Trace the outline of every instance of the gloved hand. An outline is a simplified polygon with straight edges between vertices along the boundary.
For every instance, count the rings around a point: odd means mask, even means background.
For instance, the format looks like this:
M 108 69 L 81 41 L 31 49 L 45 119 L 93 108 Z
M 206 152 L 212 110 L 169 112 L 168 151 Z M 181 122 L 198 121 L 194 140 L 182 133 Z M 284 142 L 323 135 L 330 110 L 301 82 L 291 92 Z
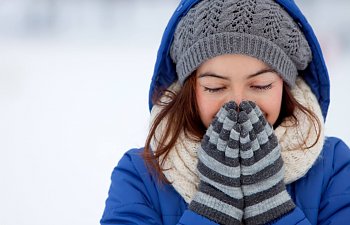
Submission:
M 199 189 L 190 203 L 189 208 L 193 211 L 214 221 L 221 224 L 230 224 L 237 225 L 241 223 L 243 212 L 243 197 L 240 182 L 240 178 L 241 174 L 239 160 L 239 140 L 240 128 L 237 122 L 237 104 L 231 101 L 227 103 L 222 107 L 213 120 L 202 140 L 201 145 L 198 150 L 198 163 L 197 167 L 199 174 L 200 181 L 199 185 Z
M 294 209 L 295 206 L 286 190 L 284 180 L 284 169 L 283 162 L 280 151 L 280 146 L 271 126 L 266 120 L 260 109 L 252 102 L 248 101 L 244 101 L 239 105 L 240 113 L 239 111 L 238 121 L 241 127 L 240 140 L 239 138 L 240 146 L 241 181 L 244 198 L 244 213 L 243 220 L 246 225 L 264 224 L 278 218 Z

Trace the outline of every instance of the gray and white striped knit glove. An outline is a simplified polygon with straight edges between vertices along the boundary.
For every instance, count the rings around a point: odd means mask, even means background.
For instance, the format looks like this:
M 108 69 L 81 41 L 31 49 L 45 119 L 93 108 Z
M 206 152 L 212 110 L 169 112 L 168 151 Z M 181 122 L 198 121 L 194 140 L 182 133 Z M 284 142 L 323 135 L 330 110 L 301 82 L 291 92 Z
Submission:
M 189 208 L 193 211 L 211 220 L 221 224 L 230 224 L 235 225 L 241 224 L 243 213 L 243 197 L 240 182 L 239 145 L 239 140 L 240 128 L 237 122 L 238 114 L 237 110 L 238 108 L 237 104 L 232 101 L 227 103 L 222 107 L 213 120 L 202 140 L 201 145 L 198 150 L 198 162 L 197 167 L 199 174 L 200 181 L 199 185 L 199 189 L 190 203 Z
M 286 190 L 284 180 L 284 170 L 283 161 L 281 157 L 280 148 L 277 138 L 271 126 L 266 120 L 260 109 L 252 101 L 244 101 L 239 105 L 240 110 L 238 120 L 241 126 L 240 143 L 240 147 L 241 181 L 244 198 L 244 213 L 243 220 L 246 225 L 264 224 L 270 222 L 293 210 L 295 206 Z

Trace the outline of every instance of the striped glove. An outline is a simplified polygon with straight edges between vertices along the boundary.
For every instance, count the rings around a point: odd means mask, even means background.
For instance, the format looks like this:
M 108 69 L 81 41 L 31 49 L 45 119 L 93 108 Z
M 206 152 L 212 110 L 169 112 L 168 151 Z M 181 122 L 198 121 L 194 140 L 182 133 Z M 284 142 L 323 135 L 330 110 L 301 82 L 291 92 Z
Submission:
M 190 203 L 189 208 L 193 211 L 214 221 L 221 224 L 230 224 L 235 225 L 241 224 L 243 213 L 243 197 L 240 182 L 240 178 L 241 174 L 239 160 L 239 140 L 240 128 L 237 122 L 238 113 L 237 112 L 238 105 L 232 101 L 227 103 L 222 107 L 213 120 L 202 140 L 201 145 L 198 150 L 198 163 L 197 167 L 199 174 L 200 181 L 199 185 L 199 189 Z
M 239 105 L 240 110 L 238 118 L 238 121 L 241 126 L 240 142 L 241 176 L 242 189 L 244 197 L 244 213 L 243 220 L 246 225 L 264 224 L 270 222 L 293 210 L 295 206 L 286 190 L 284 180 L 284 172 L 283 163 L 277 138 L 274 133 L 272 128 L 265 119 L 262 113 L 255 103 L 248 101 L 244 101 Z

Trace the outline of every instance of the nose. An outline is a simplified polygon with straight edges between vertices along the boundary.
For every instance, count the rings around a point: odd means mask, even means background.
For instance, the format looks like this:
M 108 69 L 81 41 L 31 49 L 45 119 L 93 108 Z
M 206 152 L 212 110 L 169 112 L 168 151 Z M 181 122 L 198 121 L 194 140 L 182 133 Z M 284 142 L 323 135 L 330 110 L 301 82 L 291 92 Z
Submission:
M 244 91 L 238 90 L 234 90 L 236 91 L 232 91 L 226 100 L 226 102 L 230 101 L 234 101 L 237 105 L 241 105 L 240 104 L 242 101 L 247 100 L 247 99 L 244 93 L 242 92 Z

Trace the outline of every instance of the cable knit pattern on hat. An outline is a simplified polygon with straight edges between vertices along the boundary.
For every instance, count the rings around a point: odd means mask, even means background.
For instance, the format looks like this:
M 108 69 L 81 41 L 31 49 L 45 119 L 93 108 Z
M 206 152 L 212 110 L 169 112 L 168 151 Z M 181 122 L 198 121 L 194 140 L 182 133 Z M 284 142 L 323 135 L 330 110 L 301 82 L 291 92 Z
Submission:
M 290 118 L 286 118 L 280 126 L 275 129 L 275 133 L 279 141 L 281 148 L 281 154 L 285 167 L 285 173 L 284 182 L 288 184 L 293 182 L 304 176 L 312 166 L 318 157 L 322 149 L 324 142 L 324 127 L 322 113 L 316 98 L 306 83 L 301 78 L 297 78 L 295 89 L 292 89 L 292 93 L 299 103 L 306 107 L 315 113 L 321 122 L 320 138 L 314 146 L 305 150 L 298 148 L 303 142 L 302 137 L 305 137 L 306 145 L 310 146 L 316 139 L 316 135 L 315 128 L 310 120 L 303 113 L 299 112 L 295 113 L 299 121 L 299 126 L 295 127 L 288 127 L 291 122 Z M 191 201 L 198 188 L 199 180 L 196 166 L 198 161 L 197 156 L 197 150 L 201 142 L 196 142 L 186 137 L 183 131 L 174 147 L 169 153 L 162 166 L 164 174 L 178 193 L 182 196 L 187 203 Z M 166 119 L 164 119 L 156 131 L 156 138 L 152 138 L 151 147 L 154 150 L 157 146 L 157 140 L 161 137 Z M 151 114 L 151 123 L 160 110 L 160 106 L 154 105 Z M 180 89 L 180 83 L 175 83 L 169 89 L 176 92 Z
M 278 72 L 285 81 L 292 87 L 295 85 L 295 80 L 299 70 L 304 70 L 312 58 L 311 51 L 305 38 L 298 26 L 288 14 L 278 4 L 271 0 L 203 0 L 189 10 L 189 11 L 181 20 L 177 26 L 170 52 L 170 56 L 176 65 L 176 69 L 181 85 L 187 77 L 201 64 L 205 61 L 216 56 L 227 54 L 245 54 L 260 59 Z

